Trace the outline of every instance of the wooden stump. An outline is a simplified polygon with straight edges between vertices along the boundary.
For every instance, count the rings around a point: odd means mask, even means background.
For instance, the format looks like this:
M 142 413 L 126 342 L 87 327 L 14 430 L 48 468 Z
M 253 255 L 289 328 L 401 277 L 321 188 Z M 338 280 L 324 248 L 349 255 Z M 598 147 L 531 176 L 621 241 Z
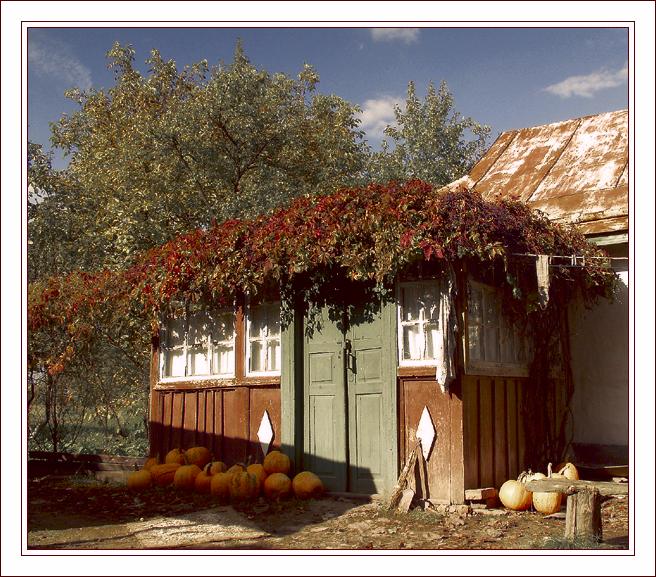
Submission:
M 567 502 L 566 519 L 565 538 L 571 540 L 579 539 L 601 541 L 602 537 L 601 502 L 600 492 L 596 487 L 582 489 L 568 496 Z

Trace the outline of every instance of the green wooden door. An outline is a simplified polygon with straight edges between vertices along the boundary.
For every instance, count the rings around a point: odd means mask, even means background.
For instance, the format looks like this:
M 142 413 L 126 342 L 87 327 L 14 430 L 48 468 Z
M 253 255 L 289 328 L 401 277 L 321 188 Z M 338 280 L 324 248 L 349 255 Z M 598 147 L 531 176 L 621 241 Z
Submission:
M 347 357 L 347 374 L 349 437 L 349 482 L 351 491 L 359 493 L 382 493 L 386 488 L 387 469 L 390 462 L 390 452 L 392 448 L 389 442 L 389 430 L 396 431 L 396 422 L 390 420 L 389 415 L 395 381 L 391 368 L 395 366 L 386 349 L 386 337 L 390 334 L 382 311 L 381 312 L 372 319 L 352 324 L 347 334 L 350 351 Z
M 392 322 L 394 318 L 393 305 L 387 305 L 375 315 L 360 319 L 352 317 L 349 330 L 344 333 L 323 314 L 323 330 L 305 338 L 305 363 L 304 403 L 305 417 L 304 446 L 309 468 L 318 474 L 330 490 L 363 493 L 382 493 L 391 489 L 396 476 L 396 386 L 395 369 L 396 350 Z
M 328 318 L 327 311 L 324 311 L 321 330 L 315 330 L 312 337 L 305 337 L 304 362 L 304 467 L 321 477 L 327 489 L 334 491 L 345 491 L 347 483 L 347 460 L 345 419 L 344 358 L 344 345 L 342 332 Z

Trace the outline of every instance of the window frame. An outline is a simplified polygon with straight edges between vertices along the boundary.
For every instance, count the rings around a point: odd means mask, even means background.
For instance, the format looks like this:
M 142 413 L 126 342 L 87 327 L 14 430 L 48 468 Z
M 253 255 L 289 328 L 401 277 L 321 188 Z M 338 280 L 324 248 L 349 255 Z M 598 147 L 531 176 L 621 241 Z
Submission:
M 210 330 L 206 338 L 207 342 L 207 351 L 209 367 L 209 374 L 197 375 L 188 375 L 189 365 L 189 353 L 190 349 L 189 340 L 189 325 L 191 314 L 187 305 L 184 309 L 184 326 L 183 345 L 175 348 L 182 348 L 183 352 L 185 368 L 185 374 L 176 376 L 165 376 L 167 361 L 167 352 L 174 349 L 166 346 L 167 330 L 166 324 L 168 319 L 164 319 L 160 324 L 159 359 L 158 382 L 162 384 L 177 383 L 185 383 L 201 381 L 210 381 L 233 380 L 237 378 L 238 340 L 237 334 L 238 330 L 238 321 L 237 308 L 235 304 L 231 307 L 224 307 L 216 310 L 219 314 L 232 313 L 234 326 L 232 342 L 233 346 L 232 350 L 233 358 L 231 373 L 212 373 L 213 350 L 212 330 Z M 211 319 L 211 311 L 204 311 L 209 314 Z M 221 343 L 226 341 L 216 341 Z
M 258 306 L 266 306 L 277 305 L 280 320 L 280 301 L 264 301 L 253 304 L 248 296 L 245 298 L 244 315 L 244 335 L 243 339 L 244 345 L 244 376 L 248 378 L 277 377 L 281 377 L 282 355 L 282 326 L 277 338 L 280 352 L 279 365 L 279 369 L 272 371 L 250 371 L 251 361 L 251 309 Z M 268 333 L 269 328 L 267 323 L 267 335 L 263 340 L 265 351 L 268 350 L 267 344 L 269 340 Z M 262 339 L 255 339 L 261 341 Z
M 410 367 L 437 367 L 438 359 L 404 359 L 404 350 L 403 327 L 410 324 L 415 324 L 403 320 L 402 315 L 403 304 L 402 297 L 402 291 L 404 287 L 427 285 L 434 284 L 437 289 L 437 303 L 441 299 L 441 295 L 444 288 L 441 278 L 432 278 L 407 281 L 401 281 L 397 282 L 397 354 L 398 360 L 397 365 L 399 368 Z M 420 330 L 424 333 L 424 325 L 428 325 L 429 321 L 419 320 Z M 423 307 L 420 312 L 423 316 Z
M 526 357 L 526 362 L 494 361 L 483 359 L 471 359 L 470 328 L 472 326 L 470 321 L 471 289 L 475 288 L 485 294 L 494 295 L 497 311 L 497 326 L 498 334 L 497 339 L 500 356 L 502 352 L 502 343 L 503 335 L 512 333 L 512 326 L 507 317 L 503 313 L 500 296 L 500 291 L 498 287 L 480 282 L 469 278 L 467 284 L 467 290 L 465 312 L 465 327 L 463 339 L 465 374 L 471 375 L 519 377 L 528 377 L 531 358 L 531 352 L 528 336 L 524 334 L 524 349 Z M 483 331 L 485 326 L 485 306 L 481 303 L 480 338 L 484 341 Z

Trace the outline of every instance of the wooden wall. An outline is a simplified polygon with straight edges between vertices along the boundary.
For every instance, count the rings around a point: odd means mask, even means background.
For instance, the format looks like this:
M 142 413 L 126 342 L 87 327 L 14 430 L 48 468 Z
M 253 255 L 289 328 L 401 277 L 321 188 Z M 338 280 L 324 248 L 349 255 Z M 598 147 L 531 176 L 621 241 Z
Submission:
M 524 468 L 525 440 L 521 410 L 521 397 L 524 392 L 526 379 L 483 376 L 463 376 L 463 382 L 464 468 L 465 488 L 498 487 L 510 478 L 516 478 Z
M 207 446 L 216 457 L 230 464 L 251 459 L 261 461 L 263 457 L 257 434 L 264 411 L 268 411 L 274 432 L 272 448 L 279 448 L 281 435 L 280 422 L 280 385 L 260 386 L 218 387 L 205 387 L 193 390 L 168 389 L 164 390 L 151 389 L 151 407 L 150 424 L 151 454 L 165 455 L 170 449 L 178 447 L 187 448 L 198 445 Z
M 424 407 L 428 407 L 436 432 L 436 437 L 426 465 L 428 481 L 429 497 L 433 501 L 443 503 L 462 503 L 464 499 L 463 456 L 463 438 L 462 403 L 457 391 L 442 392 L 437 382 L 426 377 L 421 378 L 399 378 L 399 440 L 400 468 L 406 462 L 409 453 L 416 441 L 416 432 Z
M 528 463 L 527 446 L 528 440 L 521 409 L 523 395 L 531 393 L 529 378 L 522 378 L 467 375 L 463 377 L 463 431 L 465 488 L 500 487 L 506 480 L 515 478 L 523 471 L 529 468 L 546 473 L 546 463 Z M 548 391 L 542 400 L 547 410 L 547 420 L 542 438 L 533 438 L 534 443 L 544 443 L 550 437 L 552 444 L 549 459 L 555 464 L 563 457 L 559 453 L 557 440 L 562 422 L 567 416 L 565 385 L 562 379 L 552 378 L 549 382 Z

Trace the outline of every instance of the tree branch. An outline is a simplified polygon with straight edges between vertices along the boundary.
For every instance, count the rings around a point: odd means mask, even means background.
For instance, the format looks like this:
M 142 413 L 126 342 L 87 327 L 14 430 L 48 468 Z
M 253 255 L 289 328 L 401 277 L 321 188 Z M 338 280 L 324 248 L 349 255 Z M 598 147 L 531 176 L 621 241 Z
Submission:
M 179 158 L 184 165 L 187 170 L 191 175 L 203 199 L 208 206 L 211 206 L 209 197 L 208 197 L 204 187 L 198 178 L 197 173 L 192 167 L 189 163 L 185 155 L 181 149 L 178 140 L 176 136 L 172 136 L 171 141 L 173 142 L 173 146 Z M 192 156 L 192 160 L 194 160 Z
M 134 357 L 127 352 L 102 326 L 103 325 L 93 324 L 96 331 L 106 338 L 107 342 L 114 347 L 124 355 L 140 372 L 143 368 L 143 363 L 141 363 Z

